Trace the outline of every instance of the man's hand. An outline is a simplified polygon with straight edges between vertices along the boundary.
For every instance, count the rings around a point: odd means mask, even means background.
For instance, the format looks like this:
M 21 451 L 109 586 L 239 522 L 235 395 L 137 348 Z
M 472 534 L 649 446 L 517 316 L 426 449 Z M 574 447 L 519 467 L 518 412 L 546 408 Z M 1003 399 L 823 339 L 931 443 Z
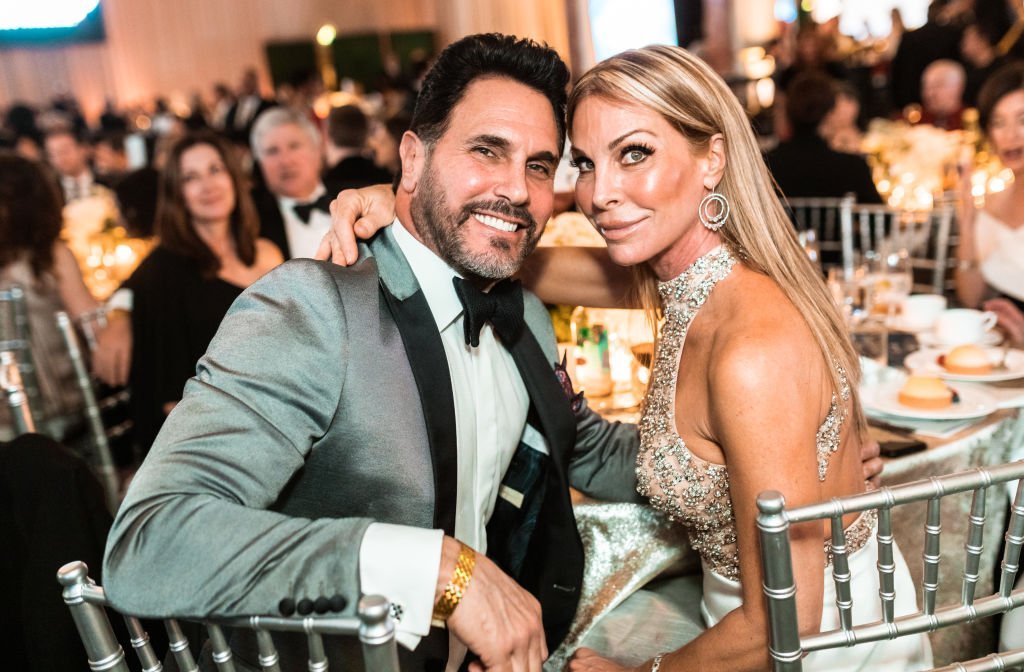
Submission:
M 472 576 L 465 593 L 447 621 L 448 630 L 481 659 L 470 664 L 470 672 L 480 672 L 492 670 L 519 672 L 539 672 L 548 654 L 542 623 L 540 606 L 537 600 L 503 572 L 486 556 L 477 554 Z M 454 569 L 460 546 L 453 538 L 445 537 L 443 546 L 437 596 L 441 594 Z
M 1004 298 L 997 298 L 985 302 L 983 306 L 984 310 L 995 312 L 998 318 L 998 326 L 1005 331 L 1010 343 L 1015 347 L 1024 347 L 1024 314 L 1011 302 Z
M 884 463 L 880 456 L 880 444 L 876 441 L 870 439 L 861 444 L 860 454 L 862 462 L 862 467 L 864 479 L 869 482 L 876 488 L 880 487 L 880 476 L 884 467 Z
M 108 325 L 98 333 L 96 348 L 92 354 L 92 363 L 93 373 L 101 380 L 110 386 L 124 386 L 128 381 L 133 341 L 129 314 L 121 310 L 114 310 L 107 315 Z
M 358 251 L 356 239 L 369 239 L 380 229 L 391 224 L 394 219 L 394 194 L 389 185 L 378 185 L 355 190 L 343 190 L 331 204 L 332 227 L 324 236 L 314 256 L 317 260 L 329 260 L 339 265 L 348 266 L 358 261 Z

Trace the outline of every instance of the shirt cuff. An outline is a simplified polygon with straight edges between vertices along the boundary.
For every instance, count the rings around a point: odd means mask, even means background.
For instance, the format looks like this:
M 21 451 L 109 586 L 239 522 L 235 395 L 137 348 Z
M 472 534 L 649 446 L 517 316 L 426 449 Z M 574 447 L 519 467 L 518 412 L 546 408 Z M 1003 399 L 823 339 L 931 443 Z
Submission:
M 396 640 L 408 649 L 414 649 L 421 638 L 429 633 L 443 542 L 443 531 L 372 522 L 364 534 L 359 553 L 359 571 L 362 595 L 378 594 L 385 596 L 392 603 L 392 615 L 396 621 Z
M 133 293 L 132 289 L 122 288 L 115 291 L 107 301 L 105 305 L 108 311 L 119 310 L 123 310 L 127 312 L 131 312 L 133 307 Z

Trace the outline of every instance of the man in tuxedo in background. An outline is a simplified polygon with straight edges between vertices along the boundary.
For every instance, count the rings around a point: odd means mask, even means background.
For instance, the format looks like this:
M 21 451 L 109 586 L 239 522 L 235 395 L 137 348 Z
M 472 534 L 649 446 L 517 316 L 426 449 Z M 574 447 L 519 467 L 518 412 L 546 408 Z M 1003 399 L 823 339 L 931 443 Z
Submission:
M 275 243 L 287 259 L 312 257 L 322 237 L 330 226 L 329 204 L 338 190 L 333 183 L 328 189 L 321 178 L 323 163 L 320 132 L 303 113 L 284 107 L 274 107 L 263 113 L 252 127 L 251 148 L 263 176 L 264 186 L 254 189 L 253 196 L 261 226 L 260 234 Z
M 228 110 L 223 121 L 223 129 L 229 138 L 238 144 L 244 145 L 248 142 L 254 122 L 264 111 L 276 105 L 275 100 L 263 98 L 260 92 L 258 73 L 253 67 L 244 71 L 237 98 Z
M 351 615 L 360 594 L 381 593 L 391 599 L 401 642 L 404 670 L 457 670 L 469 649 L 486 669 L 540 670 L 541 661 L 566 635 L 579 599 L 584 558 L 569 499 L 568 481 L 589 495 L 606 500 L 636 501 L 634 466 L 638 439 L 635 427 L 604 422 L 560 385 L 552 367 L 557 353 L 548 313 L 537 299 L 509 280 L 540 236 L 553 207 L 552 179 L 562 149 L 568 69 L 552 49 L 497 34 L 463 38 L 446 49 L 426 77 L 410 130 L 403 138 L 396 222 L 361 249 L 362 261 L 349 268 L 313 261 L 289 262 L 251 286 L 234 304 L 126 495 L 107 545 L 106 590 L 114 605 L 130 614 L 183 616 L 340 611 Z M 271 124 L 260 119 L 252 135 L 263 160 L 303 146 L 299 123 Z M 238 641 L 238 658 L 255 660 L 253 642 Z M 272 142 L 261 130 L 289 128 L 298 132 Z M 281 184 L 297 181 L 297 172 L 282 169 Z M 293 652 L 282 642 L 284 659 Z
M 324 175 L 324 181 L 331 184 L 338 190 L 363 187 L 392 181 L 392 175 L 384 169 L 377 166 L 369 156 L 367 142 L 370 132 L 370 123 L 365 113 L 357 105 L 344 105 L 331 110 L 327 118 L 326 155 L 328 168 Z
M 95 186 L 102 183 L 92 170 L 90 163 L 89 147 L 70 129 L 59 129 L 47 133 L 44 139 L 44 147 L 48 163 L 55 171 L 66 203 L 92 195 Z

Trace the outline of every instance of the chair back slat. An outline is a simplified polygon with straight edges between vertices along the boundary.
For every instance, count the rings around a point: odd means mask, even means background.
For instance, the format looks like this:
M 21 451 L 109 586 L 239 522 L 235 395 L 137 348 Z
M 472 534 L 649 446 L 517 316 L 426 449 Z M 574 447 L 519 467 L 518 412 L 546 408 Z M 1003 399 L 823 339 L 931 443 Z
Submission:
M 979 488 L 974 491 L 969 520 L 967 540 L 965 542 L 965 562 L 961 595 L 961 603 L 966 606 L 973 605 L 976 589 L 979 578 L 979 572 L 984 542 L 984 530 L 986 519 L 987 488 Z
M 13 351 L 3 350 L 0 354 L 0 387 L 10 411 L 14 430 L 16 435 L 36 432 L 36 428 L 34 419 L 23 383 L 16 356 Z
M 233 655 L 222 628 L 219 624 L 207 623 L 207 630 L 211 646 L 212 659 L 216 666 L 218 672 L 235 672 L 235 666 L 233 660 Z
M 129 672 L 123 649 L 118 642 L 108 617 L 102 605 L 86 599 L 86 589 L 95 586 L 88 577 L 88 568 L 85 563 L 77 562 L 63 566 L 58 572 L 58 582 L 63 586 L 62 595 L 65 603 L 68 607 L 86 652 L 90 669 L 114 672 Z
M 164 623 L 168 638 L 168 646 L 178 667 L 181 672 L 198 672 L 198 667 L 189 647 L 189 643 L 183 632 L 179 623 L 174 619 L 166 619 Z
M 878 526 L 876 536 L 878 544 L 878 560 L 877 567 L 879 575 L 879 597 L 884 622 L 888 624 L 892 623 L 894 619 L 895 591 L 895 565 L 891 513 L 889 506 L 879 509 L 878 516 Z
M 1011 510 L 1010 520 L 1005 537 L 1005 546 L 1002 564 L 1002 569 L 1000 589 L 1000 596 L 1007 598 L 1013 589 L 1020 566 L 1021 549 L 1024 542 L 1024 477 L 1017 484 L 1014 501 Z
M 67 313 L 60 311 L 55 314 L 56 326 L 60 332 L 74 370 L 77 385 L 81 392 L 85 408 L 86 419 L 94 450 L 93 467 L 104 488 L 107 500 L 108 507 L 112 512 L 116 511 L 118 504 L 118 481 L 116 470 L 97 401 L 91 377 L 89 373 L 71 321 Z
M 314 672 L 327 671 L 328 663 L 323 635 L 358 635 L 366 670 L 372 672 L 399 672 L 395 625 L 390 613 L 390 602 L 381 595 L 369 595 L 361 598 L 358 604 L 358 617 L 311 617 L 295 618 L 260 616 L 225 618 L 204 622 L 209 636 L 212 658 L 219 672 L 236 672 L 233 657 L 222 627 L 242 628 L 255 631 L 260 669 L 266 672 L 281 672 L 279 656 L 272 638 L 272 631 L 306 634 L 308 655 L 307 671 Z M 103 590 L 88 578 L 88 567 L 83 562 L 71 562 L 58 570 L 58 580 L 62 586 L 65 601 L 72 613 L 88 655 L 91 669 L 118 672 L 128 672 L 123 650 L 115 637 L 104 609 L 110 607 Z M 169 639 L 169 647 L 178 668 L 183 672 L 198 671 L 197 666 L 181 627 L 175 619 L 168 619 L 164 621 Z M 125 616 L 136 652 L 148 649 L 151 655 L 140 653 L 139 658 L 145 672 L 159 672 L 162 668 L 148 645 L 148 637 L 138 620 Z M 144 642 L 146 646 L 136 645 L 136 641 Z
M 764 578 L 763 587 L 769 614 L 770 634 L 770 651 L 776 670 L 801 670 L 800 661 L 803 655 L 796 619 L 796 589 L 792 567 L 788 534 L 790 523 L 784 513 L 784 499 L 781 493 L 773 490 L 759 495 L 757 502 L 759 513 L 757 524 L 760 532 L 762 569 Z
M 328 669 L 328 663 L 322 637 L 319 633 L 312 632 L 307 636 L 309 657 L 307 669 L 311 672 L 320 672 Z
M 161 672 L 163 667 L 150 641 L 148 634 L 143 627 L 139 619 L 131 616 L 125 616 L 124 618 L 131 640 L 131 644 L 140 663 L 143 672 Z
M 836 591 L 838 609 L 840 620 L 840 627 L 844 630 L 849 630 L 853 624 L 852 608 L 851 581 L 844 528 L 842 514 L 837 514 L 831 518 L 831 535 L 832 573 Z
M 923 556 L 924 566 L 924 572 L 922 586 L 922 600 L 925 614 L 934 615 L 938 588 L 939 564 L 941 559 L 940 536 L 941 530 L 940 507 L 940 499 L 936 497 L 928 500 L 925 529 L 925 540 Z
M 281 672 L 279 664 L 279 655 L 269 632 L 257 629 L 256 633 L 258 652 L 258 661 L 262 672 Z

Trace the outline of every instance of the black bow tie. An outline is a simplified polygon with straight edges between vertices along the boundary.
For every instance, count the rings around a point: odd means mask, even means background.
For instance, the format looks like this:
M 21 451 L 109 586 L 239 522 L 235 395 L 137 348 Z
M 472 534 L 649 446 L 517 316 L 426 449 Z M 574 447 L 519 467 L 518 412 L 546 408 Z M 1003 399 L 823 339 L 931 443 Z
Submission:
M 307 203 L 297 203 L 293 205 L 293 209 L 297 217 L 304 223 L 308 224 L 313 210 L 320 210 L 326 213 L 330 212 L 329 208 L 330 204 L 334 199 L 330 196 L 326 194 L 317 199 Z
M 464 328 L 466 344 L 475 347 L 479 346 L 479 335 L 485 323 L 489 321 L 506 347 L 511 347 L 521 335 L 524 325 L 523 312 L 524 308 L 522 288 L 519 281 L 505 280 L 498 283 L 486 294 L 472 284 L 458 277 L 454 277 L 453 281 L 456 292 L 464 309 Z

